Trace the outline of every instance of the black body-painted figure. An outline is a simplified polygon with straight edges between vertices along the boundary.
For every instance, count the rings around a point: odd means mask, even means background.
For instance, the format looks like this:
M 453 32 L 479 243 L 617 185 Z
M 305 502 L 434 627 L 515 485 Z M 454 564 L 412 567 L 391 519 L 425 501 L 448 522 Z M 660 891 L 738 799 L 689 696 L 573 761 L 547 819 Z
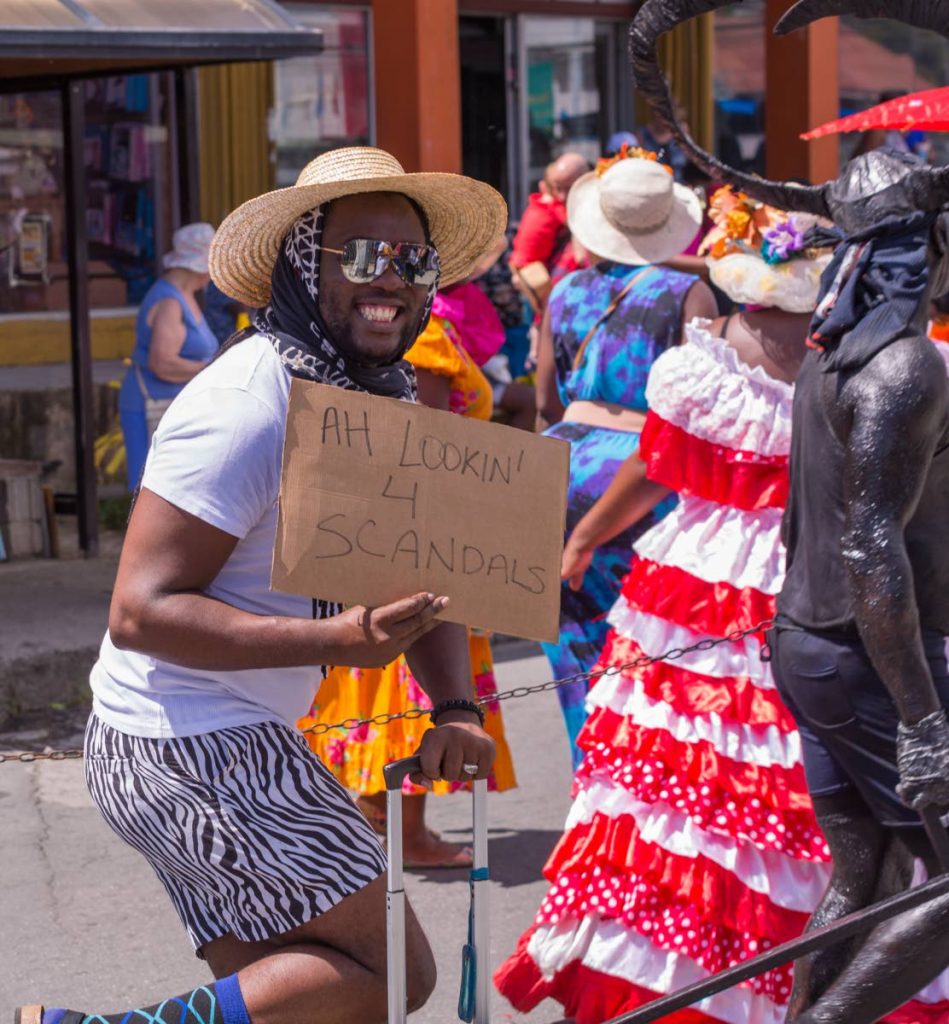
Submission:
M 808 355 L 796 384 L 791 463 L 791 494 L 785 526 L 789 572 L 778 602 L 778 625 L 772 633 L 775 677 L 800 727 L 809 786 L 834 858 L 833 878 L 810 926 L 823 925 L 910 885 L 915 854 L 933 874 L 940 871 L 916 810 L 949 807 L 949 683 L 944 640 L 949 633 L 949 385 L 946 362 L 924 333 L 929 297 L 944 289 L 949 170 L 928 168 L 893 151 L 877 150 L 853 160 L 836 181 L 813 187 L 767 182 L 733 170 L 702 151 L 678 124 L 679 141 L 699 168 L 774 206 L 818 214 L 833 220 L 843 239 L 825 276 Z M 803 1024 L 869 1024 L 905 1002 L 949 965 L 949 897 L 942 897 L 881 926 L 869 935 L 797 961 L 788 1020 Z M 636 84 L 660 113 L 675 124 L 673 104 L 656 59 L 657 38 L 684 20 L 731 4 L 729 0 L 647 0 L 632 24 L 630 50 Z M 800 0 L 776 29 L 785 33 L 826 15 L 886 16 L 949 35 L 949 3 L 932 0 Z

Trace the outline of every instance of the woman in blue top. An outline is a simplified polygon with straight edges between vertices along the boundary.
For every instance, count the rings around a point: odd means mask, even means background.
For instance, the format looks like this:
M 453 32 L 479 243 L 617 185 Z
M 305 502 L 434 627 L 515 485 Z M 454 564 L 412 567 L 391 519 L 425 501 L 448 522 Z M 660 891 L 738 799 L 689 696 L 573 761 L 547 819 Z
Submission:
M 217 351 L 218 342 L 205 320 L 195 294 L 208 283 L 208 254 L 215 229 L 208 223 L 194 223 L 179 228 L 173 235 L 173 250 L 163 257 L 164 273 L 147 292 L 138 313 L 132 363 L 123 381 L 119 396 L 120 420 L 125 442 L 128 486 L 133 492 L 141 478 L 152 434 L 162 412 L 188 381 L 202 369 Z
M 596 546 L 600 538 L 573 538 L 573 529 L 602 495 L 624 461 L 637 451 L 646 408 L 645 387 L 650 368 L 658 355 L 682 340 L 685 324 L 695 316 L 714 318 L 718 313 L 712 292 L 699 278 L 656 265 L 679 255 L 702 227 L 702 206 L 692 191 L 676 184 L 669 169 L 654 159 L 624 150 L 576 182 L 567 198 L 568 222 L 574 240 L 590 253 L 591 268 L 571 273 L 554 287 L 542 325 L 537 376 L 538 405 L 545 434 L 570 442 L 571 456 L 559 643 L 544 647 L 557 679 L 591 670 L 598 658 L 608 631 L 607 614 L 618 596 L 635 538 L 654 524 L 662 510 L 654 508 L 668 492 L 643 478 L 633 506 L 629 510 L 627 529 L 611 541 Z M 580 755 L 575 742 L 585 718 L 584 701 L 588 685 L 581 682 L 558 689 L 575 765 Z

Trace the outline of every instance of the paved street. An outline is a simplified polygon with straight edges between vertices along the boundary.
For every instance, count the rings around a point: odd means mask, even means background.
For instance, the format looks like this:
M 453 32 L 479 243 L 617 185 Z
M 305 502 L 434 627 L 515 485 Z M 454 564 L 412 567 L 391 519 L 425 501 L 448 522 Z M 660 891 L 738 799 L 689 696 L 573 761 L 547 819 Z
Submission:
M 0 864 L 3 878 L 0 923 L 0 1024 L 10 1021 L 16 1004 L 36 1002 L 112 1012 L 190 989 L 207 977 L 205 966 L 196 960 L 162 889 L 142 859 L 113 836 L 89 801 L 78 762 L 0 765 Z M 546 693 L 505 704 L 505 720 L 521 788 L 490 798 L 492 886 L 492 966 L 509 953 L 536 910 L 544 891 L 539 869 L 559 835 L 567 804 L 571 777 L 567 747 L 555 694 Z M 455 1020 L 461 944 L 466 930 L 467 892 L 463 872 L 409 875 L 408 891 L 437 953 L 440 986 L 429 1004 L 412 1019 L 423 1024 Z M 463 838 L 470 822 L 470 801 L 461 795 L 432 802 L 431 824 L 448 836 Z M 549 679 L 546 660 L 535 655 L 498 665 L 500 689 Z M 514 1014 L 497 996 L 492 1019 L 547 1024 L 560 1020 L 556 1004 L 546 1004 L 527 1016 Z

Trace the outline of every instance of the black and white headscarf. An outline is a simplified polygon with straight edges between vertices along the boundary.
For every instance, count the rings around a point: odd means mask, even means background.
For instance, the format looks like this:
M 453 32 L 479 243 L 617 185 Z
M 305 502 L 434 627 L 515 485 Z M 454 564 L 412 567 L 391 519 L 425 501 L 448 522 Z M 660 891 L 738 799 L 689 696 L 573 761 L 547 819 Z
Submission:
M 430 287 L 416 333 L 387 366 L 369 366 L 362 364 L 357 351 L 347 351 L 338 339 L 332 337 L 319 311 L 320 248 L 325 207 L 318 207 L 295 220 L 281 247 L 272 273 L 272 293 L 270 303 L 255 314 L 254 326 L 259 333 L 268 338 L 292 376 L 342 388 L 410 401 L 416 401 L 417 391 L 414 367 L 402 357 L 427 324 L 437 289 L 437 282 Z M 313 617 L 320 620 L 340 614 L 342 606 L 335 602 L 313 600 Z
M 362 363 L 358 352 L 346 348 L 341 340 L 332 337 L 319 311 L 320 248 L 325 207 L 318 207 L 297 219 L 286 236 L 273 270 L 271 301 L 257 313 L 254 323 L 259 332 L 269 338 L 289 372 L 294 376 L 342 388 L 412 401 L 416 399 L 416 381 L 414 368 L 402 357 L 415 338 L 386 366 L 368 366 Z M 438 282 L 429 288 L 426 304 L 415 337 L 422 332 L 428 321 Z

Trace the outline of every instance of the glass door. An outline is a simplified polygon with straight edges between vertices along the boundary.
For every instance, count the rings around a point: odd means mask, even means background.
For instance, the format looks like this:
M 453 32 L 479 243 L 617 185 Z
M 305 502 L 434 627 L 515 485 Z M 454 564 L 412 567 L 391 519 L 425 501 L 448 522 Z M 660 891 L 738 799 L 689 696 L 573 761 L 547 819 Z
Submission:
M 509 123 L 509 81 L 506 39 L 507 20 L 499 17 L 480 17 L 462 16 L 459 20 L 461 83 L 462 147 L 462 165 L 464 174 L 487 182 L 510 198 Z
M 515 203 L 518 210 L 526 203 L 527 195 L 536 189 L 547 165 L 567 150 L 582 153 L 592 164 L 599 157 L 610 134 L 619 128 L 630 128 L 632 103 L 623 45 L 627 23 L 583 17 L 522 15 L 518 17 L 511 45 L 516 46 L 519 90 L 517 109 L 519 133 Z

